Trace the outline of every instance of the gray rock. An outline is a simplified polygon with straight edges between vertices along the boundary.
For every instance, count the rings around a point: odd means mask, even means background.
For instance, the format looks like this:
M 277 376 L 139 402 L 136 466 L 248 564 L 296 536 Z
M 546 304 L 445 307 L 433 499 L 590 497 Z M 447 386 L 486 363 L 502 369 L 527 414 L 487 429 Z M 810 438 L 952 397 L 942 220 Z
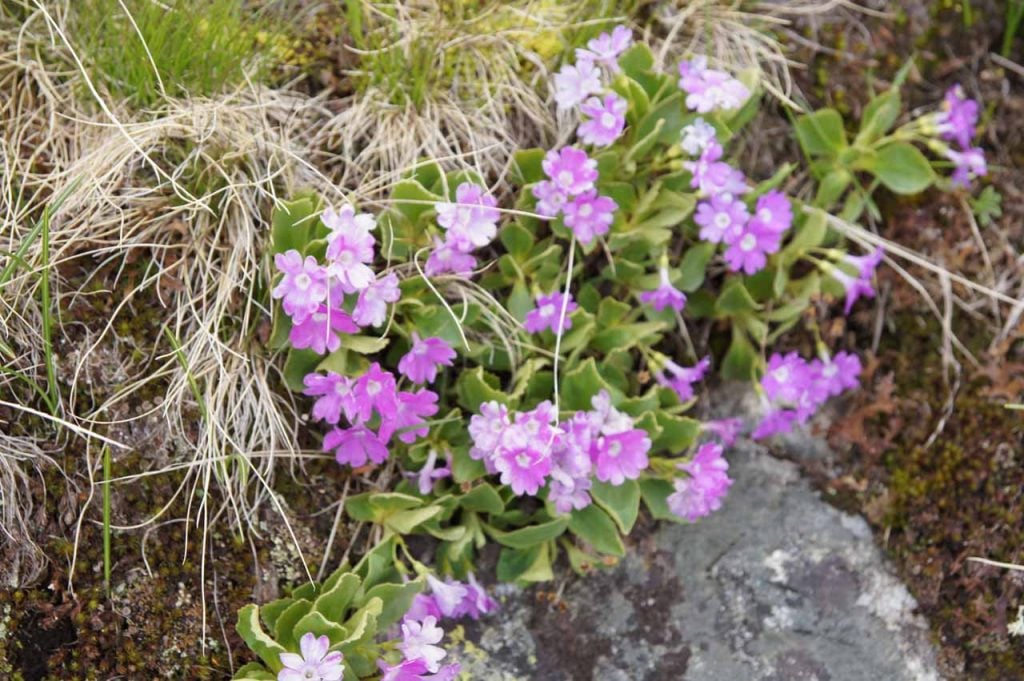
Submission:
M 506 587 L 498 592 L 504 608 L 490 619 L 467 627 L 465 644 L 456 652 L 470 678 L 491 681 L 662 681 L 939 681 L 926 624 L 913 612 L 917 603 L 884 563 L 862 518 L 845 514 L 824 503 L 800 477 L 794 464 L 770 456 L 764 448 L 746 444 L 735 447 L 728 456 L 735 481 L 722 510 L 694 525 L 663 525 L 633 541 L 628 557 L 614 568 L 584 578 L 566 577 L 563 582 L 522 590 Z

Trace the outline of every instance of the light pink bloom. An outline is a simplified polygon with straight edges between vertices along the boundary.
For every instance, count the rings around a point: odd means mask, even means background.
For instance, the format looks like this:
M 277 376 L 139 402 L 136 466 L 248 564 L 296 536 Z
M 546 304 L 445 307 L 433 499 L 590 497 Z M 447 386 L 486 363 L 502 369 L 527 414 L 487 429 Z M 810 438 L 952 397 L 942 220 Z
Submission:
M 353 310 L 352 319 L 361 326 L 381 326 L 387 318 L 387 305 L 398 301 L 401 296 L 398 277 L 393 272 L 374 281 L 360 291 L 357 302 Z
M 382 419 L 391 420 L 395 418 L 398 407 L 398 399 L 396 393 L 396 383 L 394 377 L 390 372 L 382 370 L 379 363 L 375 362 L 356 380 L 353 390 L 357 406 L 357 416 L 362 421 L 367 421 L 371 418 L 372 412 L 375 408 Z
M 488 245 L 497 235 L 497 223 L 500 218 L 500 213 L 496 208 L 497 200 L 487 193 L 484 187 L 470 183 L 461 183 L 456 190 L 456 203 L 435 203 L 438 223 L 447 230 L 446 239 L 454 242 L 460 251 L 466 252 Z
M 438 627 L 435 618 L 428 616 L 420 622 L 412 620 L 406 620 L 401 623 L 401 628 L 403 640 L 398 646 L 407 660 L 422 660 L 426 663 L 427 671 L 434 672 L 438 671 L 441 661 L 446 655 L 446 651 L 437 645 L 444 638 L 444 631 Z
M 596 97 L 589 98 L 581 107 L 581 112 L 590 118 L 578 125 L 577 134 L 584 143 L 602 147 L 612 144 L 623 132 L 625 125 L 626 100 L 615 94 L 609 94 L 604 96 L 603 100 Z
M 749 217 L 746 205 L 739 201 L 717 195 L 711 197 L 710 201 L 702 201 L 698 204 L 694 220 L 700 227 L 699 238 L 714 243 L 721 243 L 732 244 L 742 236 Z
M 500 479 L 502 483 L 510 486 L 514 494 L 519 495 L 528 494 L 534 497 L 542 485 L 552 466 L 551 456 L 537 449 L 522 448 L 524 449 L 500 449 L 494 462 L 497 470 L 501 475 Z
M 563 306 L 564 308 L 564 321 L 560 328 L 561 333 L 572 327 L 570 316 L 578 307 L 571 294 L 567 296 L 560 292 L 554 292 L 550 294 L 538 296 L 536 300 L 536 307 L 527 314 L 524 323 L 524 329 L 530 333 L 538 333 L 546 329 L 550 330 L 555 333 L 559 332 L 559 322 L 563 319 Z
M 391 665 L 378 658 L 377 664 L 381 674 L 380 681 L 456 681 L 461 668 L 458 663 L 453 664 L 442 667 L 435 674 L 428 674 L 427 662 L 422 659 L 406 660 L 397 665 Z
M 437 606 L 444 617 L 454 617 L 469 592 L 467 586 L 449 579 L 443 581 L 428 573 L 426 580 Z
M 302 323 L 306 318 L 319 310 L 320 304 L 326 300 L 328 292 L 327 274 L 312 255 L 304 259 L 296 249 L 275 255 L 275 265 L 284 275 L 279 283 L 272 291 L 273 298 L 282 300 L 282 307 L 295 324 Z
M 681 62 L 679 66 L 680 77 L 679 86 L 687 93 L 686 106 L 701 113 L 707 113 L 717 109 L 726 110 L 739 108 L 750 95 L 749 90 L 740 82 L 727 73 L 707 68 L 707 60 L 703 56 L 694 60 Z
M 338 211 L 328 208 L 321 214 L 321 220 L 329 229 L 332 235 L 328 237 L 329 242 L 335 234 L 361 235 L 372 231 L 376 226 L 375 218 L 370 213 L 356 213 L 354 207 L 349 204 L 345 204 Z
M 709 124 L 702 118 L 698 117 L 691 123 L 682 129 L 680 146 L 690 157 L 699 157 L 713 145 L 717 145 L 717 133 L 714 127 Z
M 553 180 L 544 180 L 532 185 L 531 192 L 537 200 L 536 207 L 536 212 L 542 216 L 552 218 L 558 215 L 562 210 L 569 199 L 568 194 L 560 189 Z
M 353 381 L 347 377 L 330 371 L 325 375 L 314 373 L 307 374 L 304 378 L 305 389 L 302 394 L 319 398 L 314 403 L 312 410 L 312 416 L 316 419 L 323 420 L 331 424 L 338 424 L 342 412 L 350 422 L 354 419 L 358 411 L 353 391 Z
M 601 72 L 594 62 L 587 60 L 583 60 L 574 65 L 565 63 L 554 78 L 555 98 L 558 109 L 563 110 L 571 109 L 586 100 L 589 95 L 597 93 L 602 89 Z
M 955 164 L 955 169 L 951 177 L 953 184 L 958 186 L 967 187 L 973 179 L 987 175 L 987 164 L 983 150 L 979 147 L 973 147 L 960 152 L 950 149 L 945 152 L 947 157 Z
M 353 231 L 334 232 L 330 235 L 326 253 L 328 274 L 335 279 L 345 293 L 353 293 L 369 286 L 375 279 L 374 271 L 367 265 L 374 259 L 374 238 L 369 232 Z
M 335 428 L 328 432 L 324 437 L 323 446 L 324 451 L 334 451 L 337 462 L 343 465 L 349 465 L 355 468 L 361 467 L 370 461 L 376 464 L 384 463 L 388 456 L 388 450 L 386 446 L 370 429 L 363 425 L 358 425 L 347 429 Z
M 445 478 L 451 477 L 450 460 L 446 462 L 444 466 L 437 466 L 438 455 L 436 450 L 430 448 L 427 460 L 419 471 L 404 473 L 407 477 L 415 479 L 418 491 L 422 495 L 426 495 L 430 494 L 436 481 Z
M 434 242 L 435 246 L 425 263 L 424 270 L 425 274 L 432 277 L 448 273 L 464 276 L 468 276 L 472 274 L 477 265 L 475 257 L 467 252 L 460 250 L 461 243 L 450 240 L 445 240 L 435 237 Z
M 344 671 L 343 654 L 337 651 L 329 653 L 330 641 L 326 635 L 317 637 L 312 633 L 306 632 L 299 641 L 301 654 L 285 652 L 280 654 L 280 662 L 284 667 L 278 674 L 277 681 L 341 681 Z
M 780 240 L 779 233 L 766 229 L 759 223 L 750 222 L 743 229 L 740 236 L 730 244 L 723 254 L 729 269 L 734 272 L 742 271 L 748 275 L 752 275 L 764 268 L 767 262 L 767 254 L 777 252 L 780 247 Z
M 693 397 L 693 384 L 703 379 L 710 365 L 710 357 L 705 357 L 692 367 L 686 368 L 668 360 L 663 370 L 655 372 L 655 378 L 659 385 L 672 389 L 677 395 L 681 402 L 686 402 Z
M 573 232 L 582 244 L 586 246 L 593 242 L 596 237 L 607 234 L 614 219 L 614 212 L 618 207 L 615 201 L 608 197 L 597 195 L 596 190 L 592 189 L 582 193 L 565 205 L 564 210 L 564 222 Z
M 339 309 L 331 309 L 321 304 L 318 310 L 306 318 L 303 322 L 293 325 L 289 333 L 289 341 L 294 348 L 301 349 L 310 348 L 320 355 L 337 350 L 341 344 L 340 334 L 344 333 L 349 334 L 358 332 L 359 328 L 354 322 L 349 314 Z
M 788 198 L 781 192 L 772 190 L 758 198 L 754 211 L 750 218 L 751 227 L 760 231 L 772 232 L 780 236 L 791 227 L 793 219 L 792 207 Z
M 399 372 L 415 383 L 422 384 L 433 382 L 436 378 L 439 366 L 451 366 L 456 356 L 455 352 L 444 339 L 437 337 L 421 339 L 417 333 L 413 331 L 412 338 L 413 343 L 410 351 L 401 358 L 397 367 Z
M 378 437 L 382 442 L 387 443 L 393 434 L 397 431 L 399 440 L 407 444 L 411 444 L 419 438 L 427 436 L 429 430 L 423 419 L 434 415 L 438 412 L 437 394 L 432 391 L 424 389 L 416 392 L 401 391 L 397 394 L 395 411 L 392 417 L 382 417 Z
M 691 476 L 686 479 L 677 479 L 674 484 L 675 492 L 668 497 L 667 502 L 671 511 L 681 517 L 694 521 L 720 508 L 723 499 L 732 483 L 727 474 L 728 464 L 722 456 L 722 446 L 716 443 L 705 443 L 698 449 L 691 462 L 678 466 Z
M 613 73 L 617 73 L 621 71 L 617 58 L 632 45 L 632 31 L 624 25 L 619 25 L 614 28 L 611 33 L 604 32 L 595 38 L 588 41 L 586 49 L 579 48 L 575 51 L 578 62 L 589 61 L 599 63 Z
M 660 284 L 655 290 L 641 292 L 640 297 L 641 302 L 651 305 L 658 313 L 668 307 L 680 312 L 684 309 L 687 299 L 686 295 L 672 285 L 668 270 L 663 267 L 659 269 Z
M 628 479 L 637 479 L 642 471 L 646 469 L 649 463 L 647 453 L 651 447 L 651 441 L 643 429 L 633 429 L 620 433 L 598 437 L 592 445 L 591 454 L 597 479 L 618 486 Z
M 589 158 L 585 152 L 574 147 L 564 147 L 557 150 L 550 150 L 542 162 L 542 168 L 558 190 L 570 196 L 575 196 L 593 188 L 598 176 L 597 164 L 596 160 Z

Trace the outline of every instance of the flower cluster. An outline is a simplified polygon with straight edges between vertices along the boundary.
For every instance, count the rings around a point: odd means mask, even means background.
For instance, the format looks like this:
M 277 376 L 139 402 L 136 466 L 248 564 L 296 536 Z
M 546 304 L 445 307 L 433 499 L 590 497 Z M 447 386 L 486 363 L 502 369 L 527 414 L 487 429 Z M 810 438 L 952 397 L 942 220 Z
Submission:
M 404 618 L 423 621 L 428 615 L 439 621 L 443 619 L 459 619 L 465 617 L 476 619 L 497 610 L 497 603 L 478 582 L 473 573 L 469 573 L 465 583 L 448 577 L 443 581 L 429 574 L 425 577 L 431 593 L 418 593 Z
M 760 387 L 766 403 L 766 412 L 751 434 L 756 440 L 787 432 L 797 423 L 806 423 L 826 400 L 859 386 L 859 375 L 862 368 L 859 358 L 854 354 L 841 352 L 830 358 L 807 361 L 794 352 L 783 355 L 775 352 L 769 359 L 766 371 L 760 382 Z
M 570 228 L 583 245 L 587 246 L 600 236 L 607 234 L 613 221 L 617 204 L 610 198 L 597 193 L 595 182 L 598 178 L 597 163 L 582 150 L 572 147 L 565 147 L 549 151 L 541 165 L 548 179 L 533 186 L 532 193 L 537 200 L 536 209 L 538 214 L 551 218 L 557 217 L 561 213 L 566 226 Z
M 444 239 L 435 238 L 435 247 L 428 258 L 424 270 L 429 277 L 446 273 L 469 275 L 477 264 L 472 252 L 491 243 L 497 235 L 497 224 L 500 218 L 496 200 L 481 185 L 465 182 L 456 187 L 456 202 L 439 202 L 435 204 L 438 224 L 446 230 Z
M 972 146 L 979 115 L 979 106 L 978 102 L 965 96 L 963 89 L 960 85 L 955 85 L 946 92 L 941 110 L 935 116 L 936 129 L 941 138 L 947 141 L 954 142 L 959 146 L 959 151 L 946 146 L 942 151 L 955 167 L 952 179 L 954 184 L 967 187 L 972 179 L 987 175 L 987 166 L 983 150 L 979 147 Z
M 836 259 L 830 263 L 823 263 L 822 268 L 834 279 L 844 286 L 845 300 L 844 314 L 848 315 L 859 297 L 874 298 L 875 292 L 872 282 L 875 271 L 884 258 L 884 250 L 879 247 L 870 253 L 860 256 L 855 256 L 842 251 L 833 250 L 828 253 Z
M 635 427 L 631 418 L 614 408 L 606 390 L 592 398 L 592 411 L 579 411 L 564 422 L 559 422 L 553 405 L 546 401 L 529 411 L 514 413 L 493 400 L 480 406 L 480 413 L 471 417 L 469 429 L 474 445 L 469 456 L 483 461 L 489 473 L 500 474 L 502 483 L 509 485 L 516 495 L 535 495 L 547 484 L 547 497 L 561 514 L 591 504 L 591 478 L 617 486 L 628 480 L 636 480 L 647 467 L 651 441 L 644 430 Z
M 699 57 L 690 61 L 682 61 L 679 65 L 679 87 L 687 93 L 686 106 L 699 113 L 708 113 L 715 110 L 729 110 L 738 108 L 750 97 L 750 92 L 741 82 L 725 72 L 708 68 L 706 57 Z
M 723 499 L 732 483 L 727 474 L 728 464 L 723 456 L 723 445 L 716 443 L 706 443 L 700 446 L 690 461 L 678 465 L 678 469 L 688 473 L 687 478 L 677 478 L 674 482 L 674 491 L 667 499 L 668 508 L 675 514 L 692 522 L 711 513 L 721 507 Z
M 341 652 L 329 652 L 330 642 L 326 634 L 318 637 L 312 633 L 306 632 L 299 641 L 300 653 L 280 653 L 280 661 L 284 668 L 278 673 L 277 681 L 340 681 L 343 677 L 344 671 L 343 656 Z

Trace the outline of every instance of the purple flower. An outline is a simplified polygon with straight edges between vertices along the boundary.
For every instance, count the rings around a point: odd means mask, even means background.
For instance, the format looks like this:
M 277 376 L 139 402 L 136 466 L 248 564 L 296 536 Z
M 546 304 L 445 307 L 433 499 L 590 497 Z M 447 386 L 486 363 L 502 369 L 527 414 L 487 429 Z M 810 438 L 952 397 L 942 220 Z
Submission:
M 354 308 L 352 317 L 355 322 L 361 326 L 380 326 L 387 319 L 387 304 L 397 302 L 401 296 L 398 277 L 392 273 L 374 281 L 360 291 L 357 302 Z
M 640 293 L 641 302 L 651 305 L 658 312 L 663 311 L 667 306 L 677 311 L 682 311 L 685 306 L 687 299 L 685 294 L 673 286 L 670 280 L 668 270 L 663 267 L 659 269 L 660 284 L 656 289 Z
M 602 389 L 591 400 L 593 410 L 585 415 L 591 426 L 591 436 L 595 438 L 598 434 L 611 435 L 631 430 L 634 424 L 630 416 L 619 411 L 612 406 L 610 396 L 606 390 Z
M 538 333 L 548 328 L 555 333 L 563 332 L 571 328 L 572 324 L 570 317 L 571 313 L 576 310 L 578 306 L 573 299 L 571 293 L 567 296 L 558 291 L 547 295 L 542 295 L 536 298 L 536 307 L 527 314 L 524 323 L 524 329 L 530 333 Z M 564 315 L 564 321 L 559 331 L 558 324 Z
M 972 99 L 966 98 L 962 87 L 958 84 L 952 87 L 946 92 L 942 107 L 942 111 L 938 114 L 937 121 L 942 138 L 951 141 L 955 141 L 964 149 L 969 148 L 978 121 L 979 109 L 979 103 Z
M 759 197 L 753 214 L 750 218 L 750 227 L 757 230 L 775 234 L 780 236 L 791 227 L 793 219 L 792 207 L 788 199 L 783 193 L 773 190 Z
M 564 147 L 558 150 L 550 150 L 542 162 L 542 168 L 558 190 L 570 196 L 575 196 L 593 188 L 598 176 L 597 161 L 589 158 L 585 152 L 574 147 Z
M 767 254 L 777 252 L 780 247 L 780 238 L 778 233 L 766 229 L 762 226 L 749 222 L 742 231 L 739 237 L 732 241 L 723 254 L 730 271 L 742 271 L 748 275 L 752 275 L 764 268 L 767 262 Z
M 703 429 L 719 439 L 723 447 L 731 447 L 736 441 L 743 426 L 743 421 L 739 418 L 727 418 L 703 423 Z
M 682 403 L 691 399 L 694 395 L 692 384 L 703 379 L 710 365 L 710 357 L 705 357 L 692 367 L 686 368 L 681 366 L 670 360 L 666 361 L 665 368 L 655 373 L 655 379 L 661 385 L 674 391 Z
M 699 232 L 699 238 L 714 243 L 721 243 L 732 244 L 740 238 L 747 223 L 749 215 L 746 206 L 740 201 L 736 201 L 719 195 L 711 196 L 710 201 L 701 201 L 698 205 L 694 220 L 701 228 Z
M 374 362 L 363 375 L 356 380 L 353 391 L 357 406 L 357 415 L 360 420 L 365 421 L 371 419 L 372 411 L 375 408 L 383 420 L 394 420 L 398 409 L 398 400 L 396 394 L 396 385 L 394 377 L 390 372 L 383 371 L 378 363 Z
M 424 267 L 425 274 L 432 277 L 447 273 L 464 276 L 470 275 L 476 267 L 476 259 L 470 254 L 459 249 L 459 243 L 449 240 L 445 240 L 435 237 L 434 241 L 435 247 L 429 255 Z
M 584 412 L 577 412 L 570 421 L 566 432 L 561 435 L 553 454 L 553 463 L 548 486 L 548 500 L 553 503 L 558 513 L 567 513 L 584 508 L 592 502 L 589 492 L 592 485 L 591 476 L 593 465 L 590 455 L 594 432 L 594 424 L 591 415 Z
M 839 352 L 829 361 L 823 362 L 817 361 L 817 372 L 824 391 L 829 396 L 835 396 L 847 390 L 859 388 L 859 376 L 862 370 L 861 361 L 857 355 L 845 352 Z
M 766 371 L 761 380 L 761 387 L 768 400 L 796 403 L 801 393 L 805 391 L 810 383 L 814 378 L 807 363 L 795 351 L 784 355 L 775 352 L 769 359 Z
M 632 31 L 625 26 L 621 25 L 615 27 L 611 33 L 603 32 L 597 37 L 588 41 L 586 49 L 576 49 L 576 57 L 579 62 L 589 61 L 599 63 L 613 73 L 617 73 L 621 70 L 617 59 L 632 43 Z
M 569 227 L 584 246 L 588 246 L 597 237 L 607 233 L 614 218 L 613 213 L 618 207 L 615 201 L 605 196 L 598 196 L 596 190 L 592 189 L 584 192 L 564 206 L 564 223 Z
M 733 481 L 727 476 L 728 464 L 722 455 L 722 446 L 716 443 L 705 443 L 699 448 L 690 462 L 678 467 L 689 474 L 689 478 L 676 480 L 674 484 L 675 490 L 667 499 L 669 509 L 675 514 L 692 522 L 711 513 L 719 508 L 725 495 Z
M 718 142 L 712 141 L 696 161 L 683 161 L 683 168 L 692 173 L 691 187 L 696 188 L 705 196 L 713 197 L 719 195 L 726 201 L 730 201 L 735 196 L 741 195 L 749 191 L 744 174 L 726 163 L 719 160 L 724 152 Z
M 407 661 L 421 660 L 425 662 L 427 671 L 432 672 L 438 671 L 441 661 L 446 655 L 446 651 L 437 644 L 444 638 L 444 631 L 437 624 L 436 619 L 432 616 L 427 616 L 420 622 L 413 620 L 406 620 L 401 623 L 401 628 L 403 640 L 398 646 Z
M 459 250 L 466 252 L 485 246 L 493 240 L 497 233 L 497 223 L 500 218 L 500 213 L 496 208 L 497 200 L 487 193 L 484 187 L 471 183 L 461 183 L 456 190 L 456 203 L 435 203 L 438 223 L 447 230 L 447 239 L 456 243 Z
M 790 432 L 797 417 L 796 411 L 781 409 L 771 409 L 765 415 L 751 434 L 751 437 L 756 440 L 763 439 L 776 435 Z
M 497 610 L 498 606 L 497 602 L 488 594 L 484 588 L 476 579 L 474 574 L 471 571 L 468 575 L 467 594 L 460 606 L 460 610 L 463 610 L 465 615 L 475 619 Z
M 589 98 L 581 107 L 581 112 L 590 118 L 580 124 L 576 133 L 585 144 L 602 147 L 612 144 L 623 132 L 625 125 L 625 114 L 627 107 L 627 101 L 615 94 L 607 94 L 603 100 L 596 97 Z
M 380 440 L 386 443 L 390 441 L 391 436 L 397 431 L 399 440 L 407 444 L 411 444 L 428 433 L 428 429 L 422 418 L 432 416 L 438 412 L 437 399 L 437 394 L 429 390 L 424 389 L 414 393 L 402 391 L 397 394 L 396 405 L 393 415 L 389 417 L 382 415 L 378 436 Z
M 687 107 L 700 113 L 707 113 L 717 109 L 727 110 L 739 108 L 750 95 L 749 91 L 744 85 L 727 73 L 707 68 L 707 60 L 703 56 L 691 61 L 682 61 L 679 65 L 680 78 L 679 87 L 687 92 L 686 103 Z
M 326 253 L 328 264 L 326 268 L 329 275 L 335 279 L 345 293 L 353 293 L 369 286 L 375 279 L 374 271 L 366 264 L 373 261 L 374 237 L 367 231 L 347 231 L 332 232 L 328 237 Z
M 854 256 L 847 253 L 841 258 L 840 263 L 850 265 L 858 272 L 858 276 L 863 279 L 870 280 L 873 276 L 878 266 L 882 261 L 884 257 L 884 249 L 880 247 L 876 247 L 876 249 L 870 253 L 860 256 Z
M 280 654 L 280 662 L 284 667 L 278 674 L 277 681 L 341 681 L 344 671 L 343 654 L 337 651 L 329 653 L 330 641 L 326 635 L 316 637 L 313 633 L 307 632 L 301 638 L 299 642 L 301 654 L 286 652 Z
M 327 273 L 313 256 L 302 257 L 296 249 L 275 255 L 275 265 L 284 275 L 279 283 L 272 291 L 273 298 L 282 300 L 282 307 L 297 325 L 302 323 L 306 318 L 319 310 L 320 304 L 326 300 L 328 292 Z
M 444 466 L 437 466 L 438 453 L 433 449 L 429 449 L 428 457 L 421 470 L 414 472 L 406 472 L 405 475 L 416 480 L 417 488 L 421 495 L 426 495 L 430 494 L 436 481 L 445 478 L 451 477 L 450 457 L 446 462 Z
M 490 401 L 480 405 L 480 414 L 471 417 L 468 429 L 474 444 L 469 453 L 472 458 L 478 460 L 482 459 L 489 460 L 500 444 L 505 432 L 511 425 L 507 407 L 495 401 Z
M 958 186 L 967 187 L 973 179 L 987 175 L 987 165 L 983 150 L 979 147 L 972 147 L 960 153 L 951 149 L 945 151 L 946 156 L 956 165 L 951 178 L 954 185 Z
M 531 192 L 537 200 L 536 207 L 536 212 L 540 215 L 549 218 L 553 218 L 559 214 L 569 199 L 568 194 L 563 191 L 551 180 L 545 180 L 532 185 Z
M 455 617 L 465 599 L 469 594 L 469 589 L 462 583 L 449 579 L 442 581 L 432 575 L 428 574 L 426 579 L 436 605 L 444 617 Z
M 437 337 L 430 337 L 422 340 L 417 333 L 413 332 L 412 337 L 413 343 L 409 352 L 402 357 L 398 364 L 398 371 L 415 383 L 422 384 L 433 382 L 436 378 L 439 366 L 451 366 L 456 355 L 455 351 L 451 347 L 444 339 Z
M 321 215 L 321 220 L 331 233 L 327 240 L 332 239 L 335 234 L 359 235 L 370 232 L 376 227 L 375 217 L 368 213 L 356 213 L 354 207 L 349 204 L 344 204 L 338 212 L 328 208 Z
M 376 464 L 382 463 L 388 456 L 388 450 L 386 446 L 373 432 L 363 425 L 357 425 L 348 429 L 334 428 L 326 434 L 323 443 L 324 451 L 335 451 L 335 457 L 338 463 L 356 468 L 360 467 L 366 464 L 368 460 Z
M 632 429 L 621 433 L 599 436 L 592 445 L 591 453 L 595 474 L 598 480 L 617 486 L 622 484 L 628 479 L 637 479 L 642 471 L 646 469 L 649 462 L 647 454 L 652 444 L 646 432 L 641 429 Z
M 439 669 L 436 674 L 428 674 L 428 667 L 426 661 L 421 659 L 407 660 L 397 665 L 391 665 L 378 658 L 377 665 L 382 674 L 379 681 L 455 681 L 461 668 L 458 663 L 447 665 Z
M 720 148 L 717 141 L 717 133 L 714 127 L 709 124 L 702 118 L 698 117 L 682 129 L 680 145 L 684 152 L 691 157 L 700 157 L 707 150 L 713 146 Z
M 844 314 L 849 315 L 853 306 L 860 297 L 871 298 L 875 297 L 875 292 L 870 280 L 859 276 L 853 277 L 837 267 L 831 267 L 828 271 L 829 276 L 842 284 L 845 290 L 845 301 Z
M 293 325 L 289 333 L 289 340 L 292 346 L 297 349 L 311 348 L 318 354 L 322 355 L 337 350 L 341 345 L 340 333 L 357 333 L 359 329 L 349 314 L 339 309 L 332 309 L 325 305 L 320 305 L 318 310 L 301 322 Z
M 500 479 L 502 483 L 510 486 L 515 495 L 529 494 L 534 497 L 543 483 L 552 466 L 551 456 L 539 449 L 529 448 L 504 448 L 499 449 L 493 464 L 501 475 Z
M 403 617 L 403 619 L 409 619 L 417 621 L 421 621 L 428 616 L 432 616 L 439 621 L 443 616 L 434 597 L 423 593 L 417 593 L 414 597 L 409 609 Z
M 583 60 L 574 65 L 565 63 L 554 78 L 555 99 L 558 110 L 566 110 L 576 106 L 585 101 L 587 97 L 598 92 L 602 89 L 601 72 L 593 62 L 588 60 Z
M 356 416 L 358 409 L 353 391 L 353 384 L 352 379 L 330 371 L 325 375 L 314 373 L 307 374 L 304 378 L 306 389 L 302 392 L 306 395 L 318 397 L 312 408 L 312 416 L 316 419 L 323 420 L 331 424 L 338 424 L 342 412 L 350 422 Z

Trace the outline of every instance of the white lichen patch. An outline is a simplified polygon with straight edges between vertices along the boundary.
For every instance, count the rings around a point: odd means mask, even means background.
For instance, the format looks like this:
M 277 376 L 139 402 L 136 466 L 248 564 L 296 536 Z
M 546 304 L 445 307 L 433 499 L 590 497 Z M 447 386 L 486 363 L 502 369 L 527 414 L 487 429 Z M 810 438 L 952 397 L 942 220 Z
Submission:
M 880 571 L 874 571 L 869 575 L 868 586 L 859 596 L 856 604 L 867 609 L 883 621 L 887 629 L 891 631 L 899 631 L 901 626 L 913 618 L 913 612 L 917 605 L 915 600 L 904 585 L 888 574 Z
M 785 630 L 792 629 L 794 624 L 794 615 L 793 611 L 790 607 L 783 605 L 773 605 L 771 609 L 771 614 L 763 620 L 763 624 L 766 630 Z
M 788 579 L 788 574 L 785 568 L 786 564 L 794 560 L 792 555 L 782 549 L 777 549 L 764 559 L 763 565 L 772 571 L 771 581 L 776 583 L 783 584 L 787 583 Z

